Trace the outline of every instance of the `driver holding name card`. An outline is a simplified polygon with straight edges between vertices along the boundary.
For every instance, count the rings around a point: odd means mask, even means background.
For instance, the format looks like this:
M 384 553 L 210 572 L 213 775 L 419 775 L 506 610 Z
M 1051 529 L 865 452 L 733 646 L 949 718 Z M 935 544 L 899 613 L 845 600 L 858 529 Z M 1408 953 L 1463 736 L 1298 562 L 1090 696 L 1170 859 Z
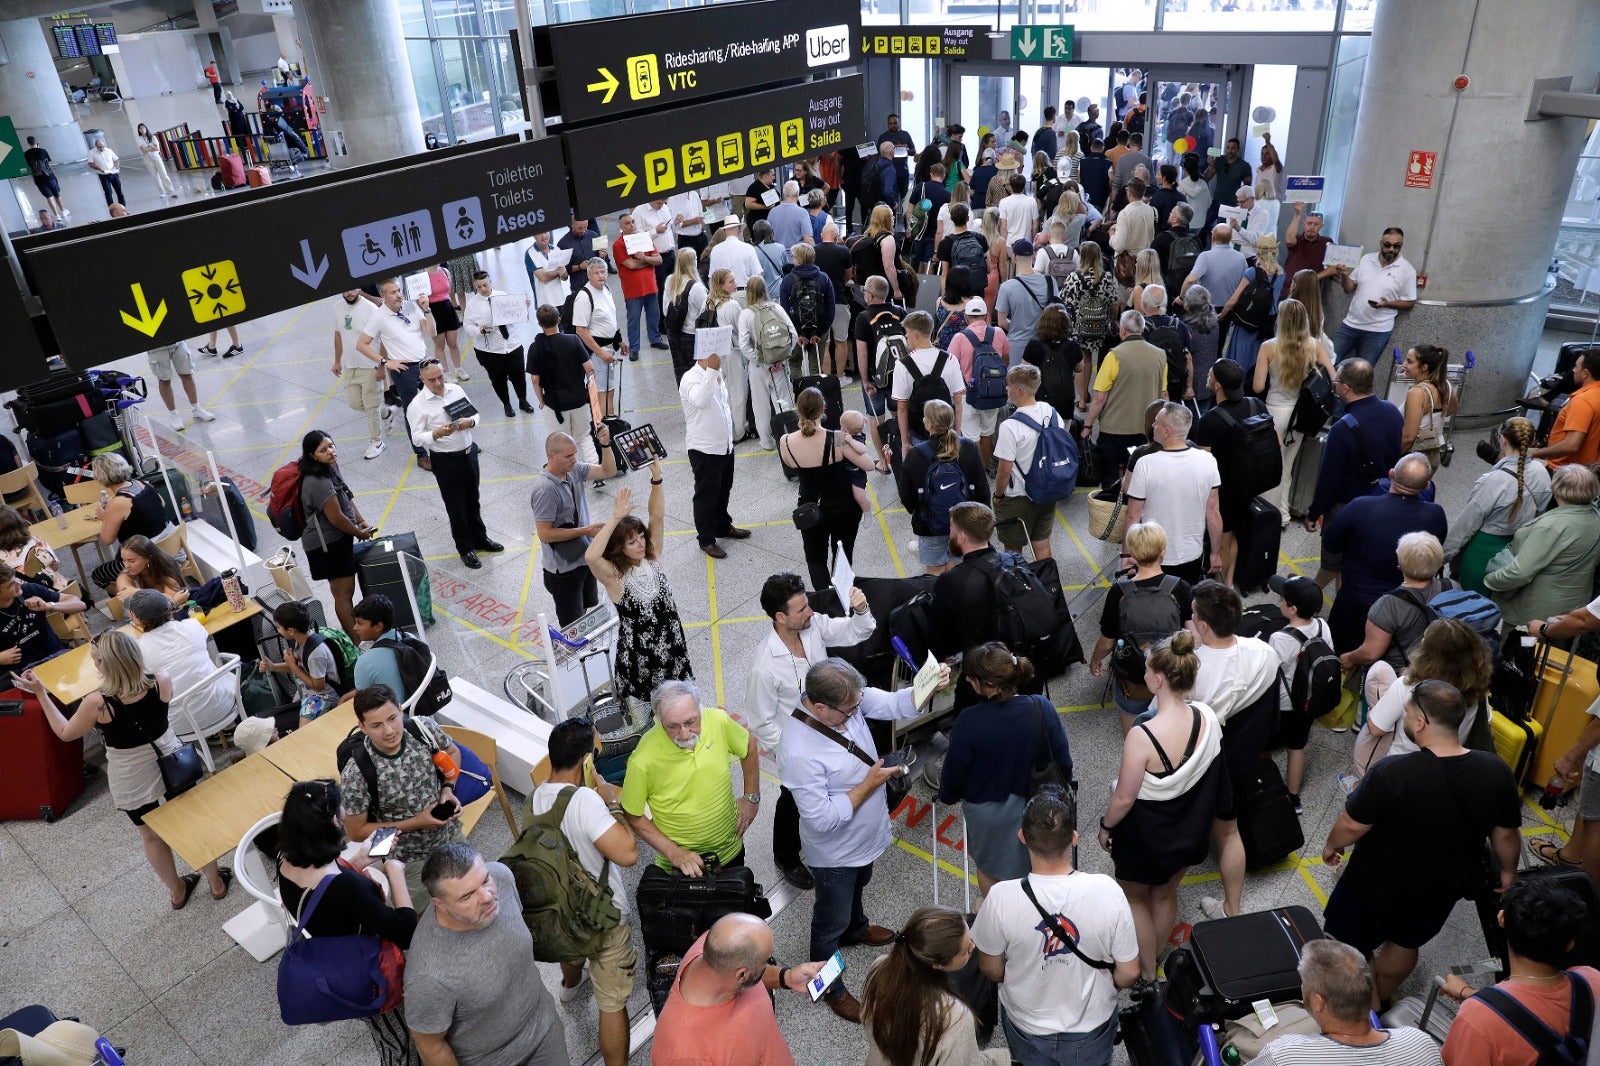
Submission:
M 479 552 L 503 552 L 503 545 L 490 539 L 481 516 L 479 494 L 479 450 L 471 436 L 480 416 L 460 385 L 446 381 L 440 361 L 430 358 L 421 363 L 421 390 L 405 411 L 412 438 L 432 456 L 432 472 L 439 486 L 457 552 L 468 569 L 480 569 Z
M 509 295 L 492 287 L 487 271 L 478 270 L 473 273 L 473 293 L 468 296 L 463 313 L 464 330 L 473 342 L 474 352 L 487 374 L 507 418 L 515 418 L 508 386 L 515 390 L 521 411 L 532 414 L 536 409 L 528 401 L 526 390 L 527 367 L 523 347 L 514 340 L 515 325 L 527 322 L 531 299 L 525 295 Z

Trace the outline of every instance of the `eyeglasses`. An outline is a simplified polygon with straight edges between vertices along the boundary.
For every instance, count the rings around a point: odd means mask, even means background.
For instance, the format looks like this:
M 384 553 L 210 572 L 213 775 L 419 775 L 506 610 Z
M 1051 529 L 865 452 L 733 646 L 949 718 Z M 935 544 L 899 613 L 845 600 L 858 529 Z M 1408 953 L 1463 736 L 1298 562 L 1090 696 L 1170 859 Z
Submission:
M 1379 243 L 1382 249 L 1387 249 L 1400 250 L 1403 246 L 1403 242 L 1388 242 L 1387 241 Z

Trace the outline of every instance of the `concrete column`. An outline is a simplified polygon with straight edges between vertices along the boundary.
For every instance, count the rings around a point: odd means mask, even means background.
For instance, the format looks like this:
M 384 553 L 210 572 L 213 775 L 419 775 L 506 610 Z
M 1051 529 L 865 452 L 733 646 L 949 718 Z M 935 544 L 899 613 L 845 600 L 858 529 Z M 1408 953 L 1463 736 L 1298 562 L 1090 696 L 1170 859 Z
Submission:
M 318 96 L 327 98 L 327 110 L 321 120 L 325 130 L 343 132 L 351 164 L 379 161 L 424 151 L 423 130 L 403 34 L 398 0 L 301 0 L 296 6 L 297 19 L 307 55 L 312 84 Z
M 62 89 L 54 64 L 51 48 L 41 23 L 37 18 L 0 22 L 0 39 L 11 61 L 0 66 L 0 113 L 12 118 L 21 144 L 25 149 L 27 136 L 34 136 L 58 164 L 86 159 L 87 148 L 73 109 Z
M 1534 78 L 1571 75 L 1574 90 L 1594 91 L 1600 59 L 1600 23 L 1591 0 L 1545 0 L 1536 6 L 1480 0 L 1406 0 L 1381 4 L 1376 16 L 1361 97 L 1353 161 L 1340 224 L 1340 241 L 1376 251 L 1382 229 L 1392 225 L 1405 229 L 1405 255 L 1428 280 L 1415 310 L 1399 315 L 1393 342 L 1403 349 L 1421 343 L 1443 344 L 1456 360 L 1470 348 L 1478 362 L 1463 393 L 1462 413 L 1483 416 L 1509 408 L 1523 392 L 1550 300 L 1546 279 L 1564 204 L 1587 128 L 1582 120 L 1525 121 Z M 1412 149 L 1439 153 L 1431 189 L 1406 188 L 1407 163 Z M 1332 285 L 1330 332 L 1341 320 L 1347 299 Z M 1459 74 L 1470 78 L 1470 87 L 1459 91 L 1452 84 Z

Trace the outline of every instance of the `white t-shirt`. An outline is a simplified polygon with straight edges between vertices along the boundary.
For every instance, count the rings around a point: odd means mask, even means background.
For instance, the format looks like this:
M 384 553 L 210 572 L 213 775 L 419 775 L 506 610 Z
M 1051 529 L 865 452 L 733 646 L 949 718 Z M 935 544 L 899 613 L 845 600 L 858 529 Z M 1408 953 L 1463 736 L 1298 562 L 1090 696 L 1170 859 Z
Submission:
M 994 450 L 995 459 L 1013 461 L 1014 468 L 1005 493 L 1007 497 L 1026 496 L 1025 476 L 1033 467 L 1039 433 L 1012 416 L 1001 421 Z M 1041 401 L 1017 409 L 1016 414 L 1028 416 L 1041 426 L 1046 426 L 1055 409 L 1049 404 Z
M 606 860 L 594 843 L 610 829 L 620 824 L 597 792 L 592 788 L 580 787 L 574 794 L 562 819 L 561 830 L 577 854 L 581 865 L 597 880 Z M 548 782 L 538 786 L 530 798 L 531 813 L 536 816 L 551 811 L 566 785 Z M 625 921 L 630 913 L 629 896 L 624 890 L 619 867 L 613 862 L 608 877 L 613 898 Z
M 996 885 L 984 900 L 971 933 L 978 951 L 1005 958 L 1005 976 L 999 996 L 1009 1018 L 1022 1031 L 1035 1035 L 1090 1032 L 1106 1022 L 1117 1009 L 1117 994 L 1110 971 L 1094 968 L 1081 961 L 1045 927 L 1039 913 L 1021 889 L 1021 881 L 1005 881 Z M 1057 916 L 1068 933 L 1077 933 L 1079 950 L 1091 959 L 1126 963 L 1138 957 L 1138 948 L 1131 910 L 1123 892 L 1111 877 L 1076 871 L 1068 875 L 1029 875 L 1028 882 L 1043 909 Z
M 417 363 L 423 359 L 430 346 L 422 331 L 422 315 L 415 301 L 405 300 L 397 313 L 385 307 L 374 307 L 361 334 L 382 344 L 390 360 L 403 363 Z
M 1179 565 L 1200 558 L 1205 534 L 1206 507 L 1211 490 L 1220 487 L 1220 477 L 1216 460 L 1211 454 L 1191 446 L 1180 450 L 1153 452 L 1141 459 L 1134 468 L 1128 491 L 1129 497 L 1145 501 L 1141 522 L 1157 521 L 1166 532 L 1168 544 L 1166 559 L 1167 565 Z M 1204 697 L 1197 695 L 1193 699 L 1204 701 Z
M 333 330 L 341 337 L 343 359 L 348 360 L 353 356 L 365 363 L 365 359 L 356 349 L 356 344 L 376 307 L 362 295 L 352 304 L 347 304 L 341 294 L 332 299 Z
M 1303 645 L 1290 634 L 1289 629 L 1296 630 L 1308 640 L 1320 638 L 1332 646 L 1332 636 L 1325 620 L 1319 617 L 1307 624 L 1299 626 L 1291 625 L 1269 636 L 1268 643 L 1278 655 L 1281 663 L 1281 672 L 1285 682 L 1281 688 L 1280 709 L 1289 710 L 1289 689 L 1293 682 L 1299 658 Z
M 572 316 L 574 328 L 587 328 L 595 342 L 603 347 L 606 339 L 618 336 L 619 332 L 614 300 L 608 288 L 603 287 L 597 291 L 592 285 L 585 285 L 574 298 Z
M 1369 711 L 1368 721 L 1381 731 L 1394 733 L 1388 756 L 1399 755 L 1419 750 L 1418 745 L 1406 734 L 1402 724 L 1405 714 L 1405 707 L 1415 686 L 1403 676 L 1394 681 L 1385 692 L 1384 696 Z M 1474 723 L 1478 709 L 1470 707 L 1458 730 L 1458 738 L 1464 743 Z
M 1003 198 L 996 207 L 1005 225 L 1005 234 L 1007 243 L 1025 239 L 1031 241 L 1037 231 L 1038 213 L 1037 203 L 1033 197 L 1025 193 L 1012 193 Z
M 1402 255 L 1386 268 L 1379 263 L 1378 252 L 1363 255 L 1354 273 L 1350 275 L 1356 286 L 1344 322 L 1351 327 L 1371 332 L 1387 332 L 1392 330 L 1398 311 L 1392 307 L 1376 308 L 1370 306 L 1369 300 L 1415 300 L 1417 296 L 1415 269 Z
M 694 189 L 671 196 L 667 201 L 666 207 L 671 217 L 683 216 L 683 220 L 675 226 L 676 232 L 679 236 L 697 236 L 702 234 L 704 227 L 704 215 L 705 209 L 699 192 Z
M 909 371 L 897 360 L 894 367 L 891 385 L 891 398 L 897 401 L 909 400 L 914 380 Z M 958 359 L 952 354 L 948 356 L 941 376 L 949 389 L 952 400 L 966 391 L 966 386 L 961 376 Z M 909 354 L 914 365 L 925 374 L 930 373 L 941 351 L 933 347 L 911 350 Z
M 550 306 L 559 310 L 564 304 L 569 290 L 564 273 L 564 268 L 556 268 L 558 276 L 550 281 L 542 281 L 530 276 L 534 289 L 535 306 Z M 531 245 L 526 252 L 527 261 L 537 270 L 550 270 L 549 254 L 557 250 L 552 246 L 547 253 L 539 249 L 537 245 Z

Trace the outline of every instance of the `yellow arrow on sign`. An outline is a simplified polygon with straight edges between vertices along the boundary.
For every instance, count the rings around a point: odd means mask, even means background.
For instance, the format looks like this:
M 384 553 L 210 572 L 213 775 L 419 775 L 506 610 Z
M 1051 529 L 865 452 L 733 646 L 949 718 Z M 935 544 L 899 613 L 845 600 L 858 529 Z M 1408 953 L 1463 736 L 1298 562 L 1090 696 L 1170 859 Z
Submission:
M 622 176 L 606 182 L 606 187 L 610 188 L 621 186 L 619 195 L 624 198 L 628 197 L 637 179 L 636 174 L 624 164 L 618 163 L 617 168 Z
M 138 318 L 125 311 L 119 312 L 125 324 L 149 337 L 153 337 L 160 327 L 167 313 L 167 308 L 164 300 L 159 301 L 153 316 L 150 310 L 141 284 L 135 283 L 130 286 L 138 311 Z
M 585 86 L 590 93 L 605 92 L 602 104 L 610 103 L 619 85 L 618 79 L 605 67 L 598 67 L 597 72 L 603 80 Z

